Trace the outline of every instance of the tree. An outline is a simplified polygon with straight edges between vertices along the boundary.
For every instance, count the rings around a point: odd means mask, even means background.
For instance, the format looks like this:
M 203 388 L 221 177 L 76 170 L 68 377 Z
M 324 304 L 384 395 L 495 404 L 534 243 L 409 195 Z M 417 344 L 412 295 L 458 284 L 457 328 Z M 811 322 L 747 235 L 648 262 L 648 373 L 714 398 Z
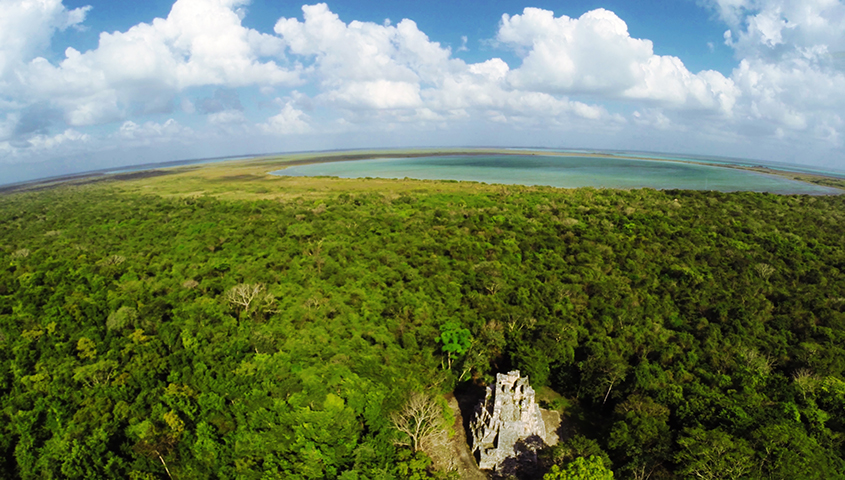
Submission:
M 602 406 L 606 403 L 614 386 L 623 381 L 631 368 L 624 355 L 616 349 L 630 347 L 622 342 L 614 343 L 608 336 L 590 344 L 591 354 L 588 359 L 580 362 L 579 366 L 586 381 L 596 396 L 603 395 Z
M 671 436 L 669 424 L 670 410 L 666 407 L 654 401 L 651 397 L 633 394 L 615 408 L 615 415 L 616 419 L 611 430 L 608 445 L 619 452 L 622 457 L 628 460 L 627 468 L 647 478 L 649 472 L 653 472 L 670 455 L 671 447 Z
M 457 321 L 451 320 L 440 326 L 441 335 L 435 339 L 442 344 L 441 349 L 447 353 L 448 363 L 448 368 L 451 369 L 452 357 L 452 353 L 459 355 L 464 355 L 471 346 L 471 333 L 468 329 L 464 328 Z
M 236 309 L 242 308 L 244 313 L 248 313 L 253 302 L 265 288 L 262 284 L 238 284 L 227 291 L 226 298 L 229 303 Z
M 126 327 L 133 324 L 136 320 L 138 315 L 136 309 L 127 306 L 123 306 L 109 315 L 106 322 L 106 326 L 108 330 L 121 330 Z
M 742 477 L 753 468 L 753 451 L 745 440 L 741 438 L 733 438 L 728 434 L 718 429 L 712 430 L 705 430 L 700 428 L 686 429 L 684 436 L 678 439 L 678 443 L 682 450 L 676 454 L 676 461 L 683 466 L 678 472 L 705 480 L 728 479 L 737 479 Z
M 580 457 L 569 463 L 562 469 L 555 464 L 548 473 L 544 475 L 543 480 L 612 480 L 614 477 L 612 471 L 606 468 L 601 458 L 592 454 L 590 457 Z
M 418 392 L 413 392 L 409 400 L 401 410 L 392 414 L 390 418 L 393 425 L 400 433 L 408 437 L 408 440 L 400 440 L 397 444 L 410 446 L 416 452 L 421 450 L 425 444 L 444 430 L 442 422 L 442 407 L 436 399 Z

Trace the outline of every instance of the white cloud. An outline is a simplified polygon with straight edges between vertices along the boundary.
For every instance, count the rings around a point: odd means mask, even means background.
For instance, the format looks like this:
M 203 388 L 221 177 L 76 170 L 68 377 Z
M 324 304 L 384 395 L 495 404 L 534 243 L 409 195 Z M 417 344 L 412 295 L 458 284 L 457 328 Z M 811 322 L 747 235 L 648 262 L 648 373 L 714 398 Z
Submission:
M 553 93 L 516 88 L 505 81 L 510 70 L 507 64 L 498 58 L 470 65 L 451 56 L 451 50 L 429 39 L 414 22 L 406 19 L 395 25 L 353 21 L 346 24 L 324 4 L 303 7 L 303 20 L 283 18 L 276 23 L 275 30 L 283 40 L 292 54 L 313 58 L 312 75 L 322 91 L 314 98 L 320 105 L 346 112 L 347 126 L 357 123 L 388 122 L 439 122 L 476 115 L 483 119 L 527 118 L 534 115 L 544 118 L 573 115 L 580 118 L 597 119 L 607 115 L 603 108 L 569 100 Z M 489 109 L 501 110 L 501 115 L 489 116 Z
M 13 148 L 9 150 L 13 155 L 17 155 L 21 153 L 32 154 L 40 154 L 58 149 L 67 150 L 73 148 L 77 148 L 82 144 L 89 142 L 91 140 L 91 136 L 72 129 L 68 129 L 60 133 L 54 135 L 42 134 L 35 135 L 28 139 L 26 147 L 20 148 Z
M 292 85 L 300 82 L 298 66 L 291 69 L 278 65 L 275 59 L 284 60 L 282 41 L 275 36 L 257 32 L 242 25 L 239 9 L 247 0 L 177 0 L 166 19 L 157 18 L 150 23 L 141 23 L 124 32 L 101 33 L 98 48 L 82 53 L 70 47 L 66 50 L 64 59 L 56 65 L 39 56 L 17 71 L 18 89 L 32 100 L 50 102 L 63 109 L 68 125 L 81 126 L 105 123 L 127 117 L 129 111 L 168 111 L 176 93 L 191 87 L 209 85 L 235 87 L 247 85 Z M 67 22 L 80 20 L 85 11 Z
M 345 108 L 355 108 L 362 107 L 376 109 L 411 108 L 420 106 L 422 102 L 420 95 L 420 85 L 415 82 L 407 82 L 384 80 L 373 80 L 375 81 L 350 82 L 319 96 L 319 100 Z
M 612 12 L 602 9 L 587 12 L 578 19 L 573 19 L 566 16 L 554 17 L 554 12 L 535 8 L 526 8 L 522 14 L 512 16 L 504 15 L 497 36 L 497 40 L 525 52 L 522 65 L 510 74 L 510 82 L 518 88 L 525 88 L 566 93 L 619 93 L 635 85 L 642 74 L 637 64 L 648 59 L 652 53 L 651 42 L 631 38 L 627 31 L 627 25 Z
M 470 66 L 464 74 L 452 75 L 445 79 L 441 88 L 425 91 L 426 104 L 437 111 L 454 112 L 478 111 L 484 113 L 482 117 L 501 122 L 513 117 L 534 118 L 539 125 L 553 117 L 570 116 L 593 120 L 610 118 L 605 109 L 597 105 L 590 105 L 543 92 L 519 90 L 510 88 L 504 81 L 507 66 L 499 59 Z M 491 115 L 491 110 L 497 114 Z
M 704 71 L 698 74 L 690 73 L 678 57 L 654 55 L 652 41 L 631 37 L 625 22 L 612 12 L 604 9 L 591 10 L 576 19 L 565 16 L 555 17 L 552 11 L 526 7 L 521 15 L 504 15 L 497 36 L 498 41 L 515 49 L 523 58 L 521 66 L 508 74 L 508 80 L 515 88 L 572 95 L 587 94 L 615 98 L 655 101 L 667 107 L 711 109 L 729 113 L 739 93 L 731 81 L 716 71 Z
M 309 124 L 309 117 L 302 111 L 295 108 L 291 102 L 285 102 L 280 113 L 269 118 L 267 122 L 259 125 L 259 129 L 266 134 L 280 135 L 301 134 L 312 132 L 312 128 Z
M 322 101 L 348 108 L 360 105 L 376 108 L 412 108 L 419 104 L 418 92 L 423 84 L 435 84 L 450 67 L 458 67 L 461 63 L 450 59 L 451 51 L 428 39 L 411 20 L 404 19 L 396 25 L 354 21 L 346 24 L 324 4 L 303 6 L 304 20 L 281 18 L 274 28 L 293 54 L 313 58 L 317 79 L 324 92 Z
M 830 132 L 823 137 L 835 140 L 839 138 L 834 129 L 841 125 L 842 112 L 845 112 L 845 73 L 826 70 L 806 61 L 795 61 L 779 63 L 769 63 L 758 59 L 743 60 L 738 68 L 734 70 L 733 77 L 744 93 L 746 97 L 738 113 L 744 116 L 743 120 L 762 121 L 774 128 L 783 128 L 794 131 L 821 128 Z
M 467 48 L 468 38 L 465 34 L 464 36 L 461 36 L 461 46 L 456 50 L 460 52 L 469 51 L 468 46 Z
M 291 52 L 297 55 L 316 57 L 315 63 L 323 76 L 329 81 L 337 81 L 343 76 L 350 75 L 353 80 L 371 80 L 380 79 L 403 80 L 415 80 L 416 76 L 409 70 L 393 63 L 390 55 L 394 49 L 391 41 L 396 29 L 388 25 L 379 25 L 372 23 L 353 22 L 348 26 L 329 10 L 326 4 L 303 6 L 304 22 L 294 18 L 282 18 L 276 23 L 274 30 L 284 41 Z
M 845 51 L 845 2 L 838 0 L 705 0 L 731 28 L 725 34 L 727 43 L 735 48 L 739 58 L 758 57 L 776 58 L 794 51 L 819 45 L 825 45 L 831 51 Z
M 116 133 L 117 137 L 123 140 L 136 140 L 146 142 L 163 140 L 168 141 L 193 135 L 193 131 L 189 128 L 181 125 L 175 120 L 171 118 L 163 123 L 159 123 L 150 121 L 140 125 L 130 121 L 124 122 Z
M 0 87 L 4 78 L 34 56 L 49 47 L 51 37 L 56 30 L 63 30 L 81 24 L 91 7 L 87 6 L 71 10 L 67 10 L 60 0 L 0 0 L 0 69 Z
M 482 76 L 491 81 L 497 81 L 504 80 L 509 70 L 509 65 L 499 58 L 494 58 L 481 63 L 478 63 L 469 65 L 469 71 L 474 74 Z
M 845 74 L 837 64 L 837 53 L 845 49 L 845 2 L 839 0 L 710 0 L 710 4 L 730 28 L 725 34 L 726 43 L 734 49 L 740 62 L 731 77 L 742 92 L 742 98 L 736 106 L 736 124 L 756 134 L 803 142 L 820 142 L 841 147 L 842 112 L 845 112 Z
M 208 115 L 208 122 L 212 124 L 221 125 L 225 125 L 242 124 L 246 122 L 246 117 L 242 111 L 230 109 L 212 113 Z
M 659 109 L 649 108 L 642 111 L 635 111 L 632 115 L 634 124 L 643 127 L 654 128 L 660 130 L 681 129 L 681 126 L 674 122 Z

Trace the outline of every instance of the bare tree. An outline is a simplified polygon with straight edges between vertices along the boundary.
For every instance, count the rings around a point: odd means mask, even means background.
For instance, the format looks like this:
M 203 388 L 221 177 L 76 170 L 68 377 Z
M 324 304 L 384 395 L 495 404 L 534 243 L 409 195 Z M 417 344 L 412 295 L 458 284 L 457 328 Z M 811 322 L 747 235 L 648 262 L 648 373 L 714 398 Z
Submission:
M 401 440 L 398 444 L 411 446 L 415 452 L 422 450 L 425 444 L 435 437 L 444 429 L 442 419 L 442 408 L 436 399 L 421 393 L 413 392 L 409 400 L 401 410 L 392 414 L 390 418 L 394 428 L 407 436 L 408 440 Z
M 759 263 L 754 266 L 755 271 L 757 272 L 760 277 L 767 281 L 772 274 L 775 273 L 775 268 L 770 265 L 763 263 Z
M 655 471 L 661 464 L 652 465 L 650 470 L 646 464 L 641 465 L 632 469 L 633 480 L 648 480 Z
M 759 353 L 756 349 L 750 348 L 741 348 L 739 354 L 746 364 L 747 368 L 761 377 L 765 377 L 769 375 L 772 369 L 774 362 L 773 358 Z
M 106 257 L 98 262 L 99 265 L 106 266 L 116 266 L 121 264 L 125 262 L 126 258 L 120 255 L 115 254 Z
M 237 309 L 242 308 L 244 312 L 248 313 L 252 303 L 264 289 L 263 284 L 238 284 L 227 291 L 226 298 L 231 305 Z
M 793 374 L 793 379 L 800 390 L 804 399 L 806 400 L 807 393 L 814 393 L 819 383 L 819 378 L 812 373 L 809 369 L 803 368 L 795 371 Z

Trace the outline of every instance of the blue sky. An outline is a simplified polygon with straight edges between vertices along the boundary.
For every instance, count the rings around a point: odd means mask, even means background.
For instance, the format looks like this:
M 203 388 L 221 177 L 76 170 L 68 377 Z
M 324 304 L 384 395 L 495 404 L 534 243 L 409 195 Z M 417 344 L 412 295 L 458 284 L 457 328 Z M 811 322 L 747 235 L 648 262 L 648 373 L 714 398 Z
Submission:
M 132 2 L 59 0 L 0 0 L 0 183 L 115 166 L 189 158 L 271 152 L 346 148 L 474 145 L 628 149 L 752 158 L 844 169 L 842 135 L 845 124 L 845 4 L 842 0 L 706 0 L 523 2 L 507 1 L 471 2 L 349 1 L 309 4 L 263 0 L 193 0 Z

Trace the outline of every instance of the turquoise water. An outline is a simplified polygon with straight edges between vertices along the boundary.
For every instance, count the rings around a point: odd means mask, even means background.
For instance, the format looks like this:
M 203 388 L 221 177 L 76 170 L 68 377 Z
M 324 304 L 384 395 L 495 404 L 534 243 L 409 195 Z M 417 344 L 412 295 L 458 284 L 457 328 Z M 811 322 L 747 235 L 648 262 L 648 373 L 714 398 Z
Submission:
M 635 159 L 533 155 L 452 155 L 412 158 L 387 158 L 323 163 L 294 166 L 271 173 L 286 176 L 334 176 L 344 178 L 361 178 L 365 177 L 476 181 L 487 183 L 538 185 L 566 188 L 586 187 L 631 189 L 637 188 L 712 190 L 725 191 L 751 191 L 784 194 L 841 194 L 841 190 L 790 180 L 782 177 L 737 169 L 672 161 L 660 161 Z
M 541 149 L 536 148 L 510 148 L 506 150 L 535 152 L 539 150 L 549 152 L 576 154 L 590 154 L 631 157 L 647 160 L 652 159 L 702 163 L 715 165 L 742 166 L 750 167 L 759 166 L 785 172 L 806 173 L 841 178 L 845 178 L 845 170 L 828 167 L 821 167 L 779 162 L 723 157 L 711 157 L 699 155 L 683 155 L 636 151 L 590 150 L 558 149 Z

